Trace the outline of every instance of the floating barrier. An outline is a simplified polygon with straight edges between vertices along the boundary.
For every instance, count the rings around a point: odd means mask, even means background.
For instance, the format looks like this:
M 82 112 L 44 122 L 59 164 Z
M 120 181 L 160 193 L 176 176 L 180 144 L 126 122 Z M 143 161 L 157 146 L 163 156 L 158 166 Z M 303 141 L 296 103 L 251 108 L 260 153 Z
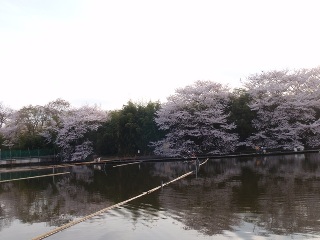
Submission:
M 142 194 L 136 196 L 124 201 L 118 203 L 103 209 L 77 220 L 73 221 L 54 229 L 53 230 L 46 233 L 38 236 L 32 239 L 33 240 L 41 240 L 62 231 L 75 225 L 85 221 L 103 213 L 110 210 L 123 205 L 129 202 L 146 195 L 156 191 L 170 184 L 188 176 L 195 173 L 195 171 L 190 171 L 166 183 L 162 182 L 160 186 L 154 188 L 142 193 Z M 199 164 L 199 167 L 204 164 L 209 160 L 207 158 L 205 161 Z M 196 171 L 198 170 L 197 168 Z
M 98 164 L 96 163 L 98 162 L 94 162 L 90 161 L 91 162 L 85 162 L 75 163 L 71 164 L 71 163 L 66 164 L 52 165 L 39 167 L 21 168 L 15 169 L 11 169 L 7 170 L 7 169 L 0 171 L 0 173 L 21 172 L 28 171 L 32 171 L 56 168 L 62 168 L 76 166 L 81 165 L 85 165 Z M 105 163 L 110 162 L 110 160 L 109 160 L 103 160 L 101 161 L 97 163 Z
M 38 178 L 47 177 L 61 175 L 68 174 L 71 172 L 66 172 L 62 173 L 57 173 L 53 174 L 41 175 L 30 177 L 21 178 L 13 179 L 4 180 L 0 181 L 0 183 L 10 182 L 15 181 L 24 180 Z
M 113 166 L 113 168 L 118 167 L 129 165 L 138 164 L 142 162 L 140 161 L 136 162 L 134 162 L 130 163 L 117 165 Z

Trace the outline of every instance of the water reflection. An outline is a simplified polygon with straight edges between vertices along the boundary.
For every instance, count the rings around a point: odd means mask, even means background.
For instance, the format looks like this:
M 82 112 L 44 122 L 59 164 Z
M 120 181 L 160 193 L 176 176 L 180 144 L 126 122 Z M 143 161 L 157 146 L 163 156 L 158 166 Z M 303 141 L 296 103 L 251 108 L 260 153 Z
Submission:
M 159 191 L 136 200 L 122 208 L 108 212 L 100 218 L 93 219 L 76 227 L 77 231 L 66 230 L 51 239 L 79 239 L 80 234 L 85 240 L 90 231 L 86 228 L 96 229 L 96 235 L 91 235 L 92 240 L 101 235 L 108 237 L 115 236 L 115 229 L 119 229 L 119 233 L 130 232 L 130 239 L 145 237 L 143 229 L 153 230 L 155 239 L 164 239 L 170 235 L 171 239 L 180 239 L 185 233 L 192 233 L 188 239 L 203 239 L 207 237 L 245 239 L 257 236 L 268 238 L 279 235 L 286 239 L 296 235 L 304 238 L 320 236 L 320 179 L 319 154 L 293 155 L 251 158 L 211 160 L 201 168 L 197 178 L 193 176 L 181 180 Z M 21 239 L 21 235 L 29 239 L 63 224 L 139 194 L 174 178 L 188 171 L 193 166 L 182 162 L 167 162 L 165 163 L 146 163 L 113 168 L 109 165 L 79 166 L 59 170 L 72 172 L 70 174 L 46 178 L 25 180 L 0 184 L 0 239 Z M 113 224 L 111 228 L 100 228 L 99 224 L 90 224 L 111 219 L 121 225 L 121 229 Z M 169 227 L 175 234 L 164 233 L 168 227 L 169 222 L 177 224 Z M 15 234 L 10 232 L 17 228 L 21 229 Z M 28 228 L 30 233 L 20 231 Z
M 202 174 L 202 179 L 190 179 L 181 181 L 169 190 L 165 191 L 160 197 L 162 206 L 174 211 L 183 213 L 182 220 L 186 226 L 204 232 L 209 235 L 221 234 L 225 231 L 239 230 L 239 226 L 244 222 L 253 224 L 252 232 L 256 231 L 256 235 L 267 236 L 272 234 L 283 235 L 302 233 L 320 235 L 320 204 L 319 200 L 320 194 L 320 172 L 318 168 L 319 155 L 311 155 L 281 156 L 238 160 L 234 159 L 217 160 L 209 162 Z

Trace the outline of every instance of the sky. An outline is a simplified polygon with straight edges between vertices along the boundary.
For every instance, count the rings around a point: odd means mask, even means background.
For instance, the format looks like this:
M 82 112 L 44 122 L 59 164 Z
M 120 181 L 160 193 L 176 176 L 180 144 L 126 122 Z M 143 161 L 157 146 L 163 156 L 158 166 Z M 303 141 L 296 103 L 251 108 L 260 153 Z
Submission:
M 120 109 L 130 100 L 137 103 L 145 103 L 149 101 L 158 101 L 163 102 L 179 88 L 192 84 L 198 80 L 208 80 L 225 84 L 233 88 L 241 87 L 243 82 L 249 75 L 265 71 L 289 69 L 311 68 L 320 66 L 320 33 L 319 29 L 320 17 L 320 1 L 316 0 L 178 0 L 164 0 L 158 1 L 139 0 L 0 0 L 0 102 L 16 110 L 28 105 L 44 105 L 60 97 L 76 107 L 95 104 L 106 110 Z

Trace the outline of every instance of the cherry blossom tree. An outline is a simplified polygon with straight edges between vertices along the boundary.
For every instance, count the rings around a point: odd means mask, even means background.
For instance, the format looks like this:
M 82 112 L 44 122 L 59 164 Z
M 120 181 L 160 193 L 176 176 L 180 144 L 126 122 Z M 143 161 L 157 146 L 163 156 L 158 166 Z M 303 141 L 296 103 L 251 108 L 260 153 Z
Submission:
M 4 103 L 0 102 L 0 130 L 3 126 L 4 127 L 10 116 L 13 112 L 13 109 L 10 108 L 2 104 Z
M 9 137 L 9 140 L 8 137 L 10 134 L 11 133 L 7 131 L 8 125 L 8 124 L 10 121 L 10 119 L 14 113 L 14 110 L 2 104 L 2 102 L 0 102 L 0 144 L 4 146 L 7 146 L 7 143 L 13 144 Z
M 253 121 L 253 125 L 256 131 L 253 135 L 248 138 L 247 145 L 256 145 L 265 146 L 269 148 L 279 148 L 292 149 L 298 145 L 305 145 L 311 147 L 320 145 L 319 130 L 320 92 L 320 68 L 305 69 L 290 71 L 286 70 L 265 72 L 249 76 L 245 84 L 252 100 L 249 105 L 251 110 L 255 112 L 257 117 Z
M 186 154 L 189 150 L 198 153 L 205 153 L 209 154 L 222 153 L 233 151 L 236 145 L 238 136 L 230 131 L 236 127 L 233 123 L 229 123 L 227 119 L 228 115 L 225 111 L 229 101 L 229 88 L 221 84 L 208 81 L 197 81 L 192 85 L 177 89 L 175 94 L 169 97 L 166 103 L 158 110 L 155 120 L 159 128 L 167 132 L 165 138 L 157 142 L 151 143 L 155 148 L 155 153 L 168 156 L 177 156 Z
M 62 99 L 59 98 L 55 100 L 50 102 L 44 106 L 47 121 L 46 123 L 46 127 L 44 132 L 42 132 L 42 136 L 45 136 L 47 142 L 54 142 L 53 138 L 54 139 L 56 139 L 57 135 L 57 129 L 59 129 L 61 124 L 61 120 L 62 116 L 71 109 L 70 103 Z
M 20 147 L 38 147 L 42 146 L 42 139 L 41 134 L 46 127 L 47 117 L 44 107 L 39 105 L 35 106 L 29 105 L 24 107 L 17 111 L 12 111 L 8 117 L 4 128 L 1 129 L 2 134 L 6 140 Z
M 101 124 L 106 120 L 106 113 L 95 106 L 93 107 L 88 106 L 84 106 L 77 109 L 73 109 L 66 111 L 62 111 L 56 124 L 50 126 L 47 130 L 43 135 L 49 141 L 53 142 L 57 145 L 60 150 L 60 154 L 63 160 L 70 160 L 72 161 L 83 160 L 89 156 L 93 151 L 92 142 L 86 138 L 86 134 L 92 131 L 96 131 Z
M 50 143 L 50 147 L 55 146 L 60 150 L 60 155 L 63 160 L 82 160 L 89 156 L 93 151 L 92 142 L 86 137 L 91 131 L 96 131 L 101 124 L 106 120 L 106 113 L 97 107 L 84 106 L 80 108 L 71 108 L 69 103 L 61 99 L 57 99 L 44 106 L 33 106 L 31 105 L 24 107 L 17 111 L 10 111 L 1 106 L 0 112 L 2 121 L 0 132 L 6 144 L 11 146 L 28 147 L 43 147 L 45 142 Z M 26 143 L 33 144 L 30 146 Z
M 22 134 L 22 133 L 26 131 L 26 127 L 23 126 L 22 122 L 18 121 L 21 119 L 19 119 L 20 115 L 18 111 L 12 111 L 10 115 L 8 117 L 5 124 L 0 130 L 2 135 L 6 142 L 10 142 L 11 145 L 14 146 L 14 144 L 18 143 Z

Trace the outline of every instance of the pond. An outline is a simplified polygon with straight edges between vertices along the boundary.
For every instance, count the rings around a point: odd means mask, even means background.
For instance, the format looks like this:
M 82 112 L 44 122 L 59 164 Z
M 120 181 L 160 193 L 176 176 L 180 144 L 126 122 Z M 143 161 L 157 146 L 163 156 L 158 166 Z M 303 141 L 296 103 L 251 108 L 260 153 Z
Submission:
M 304 154 L 217 159 L 211 159 L 201 167 L 197 175 L 190 175 L 158 190 L 96 216 L 50 236 L 45 239 L 75 239 L 79 240 L 112 239 L 229 239 L 309 239 L 320 238 L 320 153 L 315 153 Z M 152 162 L 121 166 L 103 165 L 77 166 L 55 169 L 54 173 L 65 173 L 60 175 L 51 176 L 53 169 L 45 169 L 36 171 L 6 172 L 1 168 L 0 181 L 17 178 L 26 178 L 38 175 L 50 175 L 46 177 L 0 183 L 0 239 L 31 239 L 50 231 L 58 227 L 140 194 L 169 181 L 193 169 L 193 164 L 185 162 Z

